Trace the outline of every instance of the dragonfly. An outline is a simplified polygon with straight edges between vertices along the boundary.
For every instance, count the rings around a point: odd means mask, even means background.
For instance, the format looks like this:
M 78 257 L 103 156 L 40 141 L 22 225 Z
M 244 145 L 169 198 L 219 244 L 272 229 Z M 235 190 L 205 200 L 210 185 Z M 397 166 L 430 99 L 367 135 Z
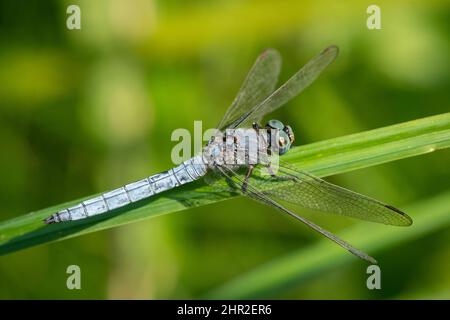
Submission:
M 105 213 L 205 177 L 210 185 L 218 190 L 225 185 L 235 192 L 272 207 L 296 219 L 355 255 L 373 264 L 378 263 L 375 259 L 311 221 L 299 215 L 286 206 L 284 202 L 306 208 L 388 225 L 407 226 L 412 225 L 412 220 L 407 214 L 393 206 L 325 181 L 283 160 L 283 156 L 292 148 L 295 138 L 292 128 L 278 120 L 271 120 L 263 127 L 259 125 L 263 117 L 281 107 L 309 86 L 336 59 L 339 49 L 335 46 L 329 46 L 314 57 L 275 91 L 281 67 L 281 55 L 274 49 L 266 49 L 257 59 L 251 68 L 239 90 L 236 97 L 217 127 L 216 132 L 200 153 L 171 169 L 132 183 L 84 201 L 74 206 L 58 211 L 45 219 L 43 223 L 50 224 L 78 220 Z

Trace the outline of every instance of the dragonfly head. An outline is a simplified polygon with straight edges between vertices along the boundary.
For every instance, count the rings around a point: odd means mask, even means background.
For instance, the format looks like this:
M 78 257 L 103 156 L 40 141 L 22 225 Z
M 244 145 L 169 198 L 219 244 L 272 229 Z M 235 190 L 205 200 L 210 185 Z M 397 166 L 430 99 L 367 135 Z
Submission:
M 276 130 L 277 130 L 278 134 L 278 140 L 279 154 L 282 155 L 287 152 L 290 148 L 295 139 L 295 137 L 293 131 L 291 127 L 287 125 L 284 125 L 281 121 L 277 120 L 271 120 L 266 124 L 266 128 L 269 129 L 270 134 L 274 133 L 272 132 Z M 269 139 L 270 142 L 273 139 Z

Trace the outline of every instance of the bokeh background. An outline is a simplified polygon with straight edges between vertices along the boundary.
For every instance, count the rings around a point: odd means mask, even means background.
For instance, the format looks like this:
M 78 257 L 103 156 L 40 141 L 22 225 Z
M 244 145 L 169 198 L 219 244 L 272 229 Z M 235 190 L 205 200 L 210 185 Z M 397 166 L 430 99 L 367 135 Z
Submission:
M 204 128 L 214 127 L 224 113 L 257 55 L 266 47 L 278 48 L 283 57 L 282 81 L 286 79 L 326 45 L 335 44 L 341 48 L 339 58 L 314 85 L 275 115 L 292 124 L 301 145 L 449 111 L 449 1 L 375 1 L 381 8 L 382 30 L 368 30 L 366 9 L 374 1 L 239 1 L 235 0 L 193 1 L 164 0 L 26 1 L 0 0 L 0 219 L 4 220 L 53 205 L 110 189 L 171 167 L 172 129 L 179 128 L 193 129 L 193 120 L 203 120 Z M 312 231 L 270 209 L 245 199 L 233 200 L 164 216 L 60 242 L 43 245 L 0 257 L 0 298 L 121 298 L 128 299 L 195 298 L 247 271 L 306 247 L 320 238 Z M 353 263 L 310 277 L 307 281 L 267 294 L 269 298 L 309 299 L 314 298 L 450 298 L 450 231 L 445 228 L 414 241 L 390 248 L 375 255 L 383 264 L 383 291 L 369 291 L 365 286 L 365 263 L 355 259 Z M 445 150 L 332 177 L 331 181 L 403 207 L 448 190 L 450 152 Z M 301 212 L 335 233 L 358 222 L 348 219 Z M 82 291 L 66 290 L 66 266 L 78 264 L 82 271 Z M 81 7 L 82 29 L 70 31 L 66 28 L 66 9 L 72 3 Z

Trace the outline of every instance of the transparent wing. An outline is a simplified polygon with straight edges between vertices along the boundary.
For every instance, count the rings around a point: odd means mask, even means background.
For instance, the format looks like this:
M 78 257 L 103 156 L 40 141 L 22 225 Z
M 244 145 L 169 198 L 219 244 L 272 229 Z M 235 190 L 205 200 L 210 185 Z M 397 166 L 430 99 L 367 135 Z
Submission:
M 260 190 L 253 182 L 249 182 L 245 191 L 244 194 L 257 201 L 275 208 L 295 218 L 322 235 L 326 237 L 350 252 L 356 256 L 369 262 L 372 264 L 376 264 L 377 262 L 374 258 L 361 251 L 333 234 L 310 221 L 300 216 L 283 206 L 267 195 L 267 193 Z M 243 176 L 228 168 L 223 166 L 217 166 L 217 169 L 226 177 L 228 181 L 232 182 L 237 190 L 242 190 L 242 186 L 244 182 Z
M 403 226 L 408 226 L 412 224 L 412 220 L 407 214 L 392 206 L 371 198 L 327 182 L 306 172 L 299 170 L 294 166 L 280 161 L 280 165 L 276 176 L 263 176 L 256 178 L 253 184 L 257 185 L 266 195 L 308 208 L 319 210 L 324 212 L 337 214 L 368 221 L 390 225 Z
M 249 127 L 254 122 L 259 122 L 267 114 L 272 112 L 286 103 L 301 92 L 311 84 L 331 62 L 333 62 L 337 56 L 338 52 L 338 48 L 335 46 L 329 46 L 311 60 L 301 69 L 288 80 L 279 88 L 263 101 L 253 107 L 228 126 L 233 128 L 240 127 Z
M 220 130 L 226 129 L 231 124 L 235 122 L 252 108 L 257 105 L 266 98 L 274 91 L 278 78 L 281 66 L 281 58 L 279 53 L 273 49 L 268 49 L 259 56 L 249 72 L 236 97 L 232 104 L 227 111 L 219 124 L 217 128 Z

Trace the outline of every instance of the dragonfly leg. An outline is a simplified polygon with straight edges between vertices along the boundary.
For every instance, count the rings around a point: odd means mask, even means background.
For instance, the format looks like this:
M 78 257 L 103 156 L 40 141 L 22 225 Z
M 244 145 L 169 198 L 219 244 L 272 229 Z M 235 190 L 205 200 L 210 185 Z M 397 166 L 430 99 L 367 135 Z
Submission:
M 256 130 L 259 130 L 261 128 L 258 123 L 254 122 L 252 124 L 252 128 Z
M 271 163 L 268 163 L 266 166 L 266 168 L 269 174 L 273 177 L 277 177 L 271 166 Z
M 254 165 L 249 165 L 248 170 L 247 172 L 241 188 L 243 193 L 245 193 L 247 189 L 248 184 L 248 180 L 250 177 L 253 171 L 254 167 Z
M 295 177 L 286 176 L 282 175 L 276 175 L 271 165 L 271 163 L 268 163 L 266 166 L 266 168 L 271 177 L 284 180 L 295 180 Z
M 278 180 L 279 181 L 296 181 L 297 179 L 297 178 L 293 176 L 283 175 L 279 175 L 275 174 L 275 173 L 270 163 L 266 165 L 266 168 L 271 177 Z

